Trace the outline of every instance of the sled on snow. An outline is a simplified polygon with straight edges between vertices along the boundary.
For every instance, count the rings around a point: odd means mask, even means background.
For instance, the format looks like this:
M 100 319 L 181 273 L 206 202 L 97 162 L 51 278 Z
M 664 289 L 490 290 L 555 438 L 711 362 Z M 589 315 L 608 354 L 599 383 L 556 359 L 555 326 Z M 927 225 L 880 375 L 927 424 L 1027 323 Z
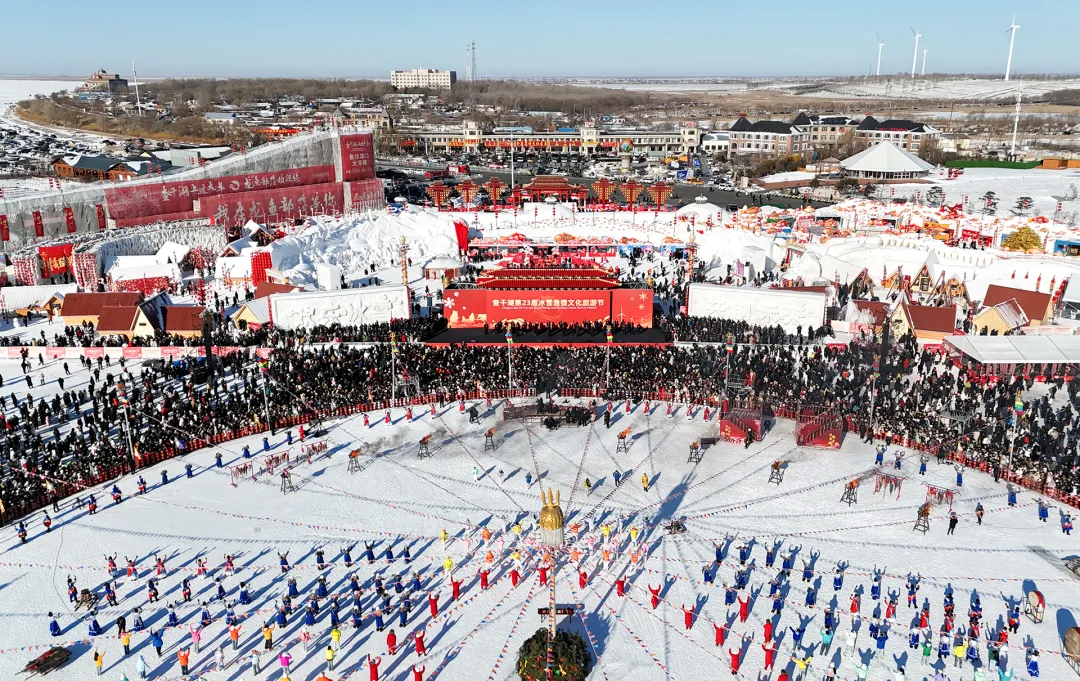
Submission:
M 47 651 L 28 663 L 19 673 L 27 673 L 31 675 L 43 675 L 60 668 L 67 664 L 71 657 L 72 653 L 67 648 L 61 647 L 52 647 Z
M 1073 558 L 1066 561 L 1065 564 L 1066 568 L 1073 572 L 1077 577 L 1080 577 L 1080 558 Z
M 680 520 L 673 520 L 664 525 L 665 532 L 669 535 L 675 535 L 687 533 L 687 529 L 684 522 Z
M 88 610 L 93 609 L 98 602 L 99 598 L 97 594 L 91 590 L 85 588 L 80 591 L 76 604 L 76 611 L 84 607 Z

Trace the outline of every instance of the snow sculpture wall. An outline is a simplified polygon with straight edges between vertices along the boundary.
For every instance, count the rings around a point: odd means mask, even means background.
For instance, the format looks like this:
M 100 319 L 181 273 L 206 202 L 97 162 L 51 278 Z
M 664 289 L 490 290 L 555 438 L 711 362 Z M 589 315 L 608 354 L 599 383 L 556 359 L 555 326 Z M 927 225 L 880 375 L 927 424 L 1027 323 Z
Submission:
M 407 288 L 403 286 L 381 286 L 330 291 L 310 292 L 272 295 L 270 299 L 270 314 L 273 325 L 283 328 L 291 329 L 338 323 L 343 325 L 380 323 L 409 317 L 410 311 Z
M 763 289 L 748 287 L 720 286 L 696 283 L 689 286 L 687 309 L 688 315 L 742 320 L 752 325 L 769 326 L 780 325 L 787 333 L 795 333 L 798 327 L 821 326 L 825 319 L 826 296 L 820 293 L 785 291 L 781 289 Z

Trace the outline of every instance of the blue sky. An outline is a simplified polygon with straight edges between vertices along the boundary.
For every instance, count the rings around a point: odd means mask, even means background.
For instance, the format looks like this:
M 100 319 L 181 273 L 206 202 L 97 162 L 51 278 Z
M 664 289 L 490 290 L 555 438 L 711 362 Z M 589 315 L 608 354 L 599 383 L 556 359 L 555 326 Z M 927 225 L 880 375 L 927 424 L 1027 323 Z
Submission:
M 778 0 L 763 3 L 750 0 L 704 2 L 548 0 L 527 2 L 406 0 L 394 2 L 330 0 L 168 0 L 162 1 L 8 0 L 3 13 L 4 43 L 0 74 L 83 75 L 100 67 L 127 72 L 134 57 L 143 76 L 218 76 L 387 77 L 390 69 L 420 67 L 454 69 L 463 77 L 466 39 L 476 40 L 479 76 L 651 76 L 866 75 L 876 60 L 877 32 L 885 42 L 881 73 L 907 72 L 911 66 L 914 27 L 925 36 L 918 52 L 928 47 L 927 71 L 1003 73 L 1008 47 L 1007 29 L 1014 12 L 1019 28 L 1013 63 L 1014 73 L 1080 73 L 1080 53 L 1073 34 L 1080 23 L 1080 0 L 928 0 L 821 2 Z

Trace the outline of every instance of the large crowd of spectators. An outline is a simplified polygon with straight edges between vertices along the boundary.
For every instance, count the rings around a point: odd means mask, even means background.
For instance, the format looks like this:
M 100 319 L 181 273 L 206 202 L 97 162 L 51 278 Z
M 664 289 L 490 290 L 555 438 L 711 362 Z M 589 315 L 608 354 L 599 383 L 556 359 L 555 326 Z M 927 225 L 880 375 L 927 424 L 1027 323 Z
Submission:
M 543 394 L 565 388 L 594 390 L 613 399 L 651 394 L 669 401 L 720 404 L 737 386 L 765 410 L 815 405 L 847 417 L 862 437 L 871 429 L 892 439 L 906 438 L 1003 467 L 1012 456 L 1013 470 L 1064 490 L 1076 490 L 1080 430 L 1074 424 L 1080 409 L 1080 381 L 1056 378 L 1026 404 L 1018 420 L 1014 403 L 1017 392 L 1032 389 L 1034 375 L 984 385 L 956 369 L 949 357 L 921 349 L 910 335 L 897 341 L 874 375 L 876 346 L 854 343 L 843 346 L 812 343 L 823 331 L 809 328 L 793 337 L 777 329 L 753 329 L 737 321 L 683 320 L 669 323 L 677 338 L 724 341 L 733 333 L 736 343 L 573 347 L 512 347 L 513 385 Z M 270 333 L 265 339 L 275 350 L 263 372 L 252 352 L 216 358 L 208 382 L 202 382 L 200 360 L 130 364 L 110 359 L 71 361 L 57 387 L 43 394 L 33 376 L 43 360 L 31 346 L 24 351 L 23 375 L 3 377 L 11 395 L 1 396 L 0 463 L 40 473 L 45 478 L 9 470 L 0 479 L 0 499 L 11 513 L 42 497 L 72 490 L 52 481 L 87 482 L 103 472 L 128 465 L 123 400 L 129 400 L 132 439 L 138 453 L 187 448 L 187 442 L 271 421 L 392 399 L 391 385 L 398 384 L 397 397 L 435 396 L 453 402 L 459 393 L 507 388 L 507 346 L 462 343 L 442 347 L 399 341 L 395 356 L 390 345 L 306 347 L 307 343 L 337 340 L 375 340 L 389 335 L 389 325 L 345 329 L 333 327 Z M 431 329 L 423 318 L 393 328 L 400 341 L 419 340 Z M 269 379 L 269 396 L 264 400 L 263 386 Z

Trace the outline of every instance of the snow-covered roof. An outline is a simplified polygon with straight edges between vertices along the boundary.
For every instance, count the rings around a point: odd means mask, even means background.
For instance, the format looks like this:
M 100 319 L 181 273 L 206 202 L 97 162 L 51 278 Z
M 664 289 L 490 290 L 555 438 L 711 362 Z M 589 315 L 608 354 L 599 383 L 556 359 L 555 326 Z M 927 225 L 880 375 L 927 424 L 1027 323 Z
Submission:
M 78 288 L 76 283 L 61 285 L 19 286 L 6 286 L 0 289 L 0 307 L 5 311 L 41 306 L 56 294 L 61 297 L 68 293 L 76 292 Z
M 676 212 L 676 216 L 695 216 L 695 221 L 699 220 L 703 221 L 711 217 L 716 217 L 722 214 L 722 208 L 706 200 L 704 196 L 700 196 L 695 198 L 694 202 L 680 208 Z
M 462 267 L 462 263 L 452 258 L 444 256 L 440 256 L 433 259 L 424 265 L 426 269 L 459 269 Z
M 233 319 L 241 314 L 243 310 L 247 310 L 262 323 L 266 323 L 270 321 L 269 306 L 269 297 L 259 298 L 246 302 L 233 315 Z
M 137 279 L 164 277 L 172 281 L 180 281 L 181 273 L 178 266 L 174 263 L 164 264 L 141 265 L 129 267 L 114 267 L 108 271 L 108 275 L 114 282 Z
M 152 267 L 160 264 L 156 255 L 130 255 L 126 256 L 117 256 L 106 260 L 105 274 L 109 276 L 115 271 L 139 267 Z
M 885 141 L 870 147 L 840 162 L 845 170 L 855 172 L 929 172 L 934 166 L 911 153 L 894 146 L 891 142 Z
M 945 336 L 944 342 L 975 361 L 985 364 L 1014 364 L 1037 363 L 1064 364 L 1080 363 L 1080 336 L 1071 335 L 979 336 Z
M 163 264 L 171 261 L 177 264 L 181 263 L 190 251 L 190 246 L 185 245 L 174 242 L 166 241 L 158 250 L 156 256 L 158 262 Z
M 230 278 L 237 279 L 250 278 L 251 274 L 251 259 L 248 257 L 218 257 L 215 266 L 217 278 Z
M 1080 303 L 1080 276 L 1071 276 L 1061 298 L 1062 302 Z

